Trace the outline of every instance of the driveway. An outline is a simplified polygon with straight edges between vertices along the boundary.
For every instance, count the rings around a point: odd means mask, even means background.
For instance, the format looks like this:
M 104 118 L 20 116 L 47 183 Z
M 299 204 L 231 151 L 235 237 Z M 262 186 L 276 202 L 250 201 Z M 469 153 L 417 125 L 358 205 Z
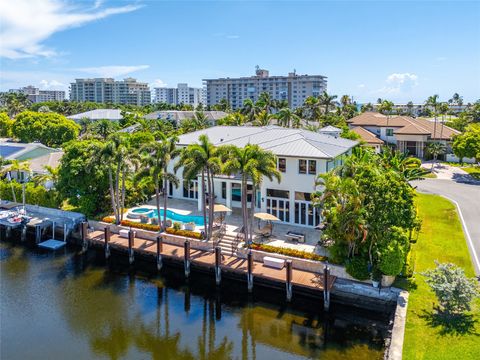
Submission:
M 480 182 L 474 180 L 468 175 L 454 173 L 450 179 L 427 179 L 412 182 L 412 185 L 420 192 L 441 195 L 456 202 L 460 209 L 460 216 L 463 220 L 464 231 L 466 235 L 467 242 L 477 276 L 480 275 L 480 186 Z

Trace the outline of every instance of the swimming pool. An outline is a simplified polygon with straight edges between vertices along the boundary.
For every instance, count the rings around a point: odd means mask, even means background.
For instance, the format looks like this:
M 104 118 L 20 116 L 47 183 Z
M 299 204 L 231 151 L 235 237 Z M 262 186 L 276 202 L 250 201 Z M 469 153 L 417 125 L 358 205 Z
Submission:
M 186 223 L 193 222 L 199 226 L 204 226 L 204 221 L 203 216 L 197 216 L 180 214 L 171 210 L 166 209 L 167 218 L 173 222 L 179 222 Z M 156 209 L 146 208 L 139 208 L 129 211 L 133 214 L 138 215 L 144 215 L 150 217 L 148 218 L 153 218 L 158 217 Z M 160 209 L 160 217 L 163 218 L 164 214 L 164 209 Z

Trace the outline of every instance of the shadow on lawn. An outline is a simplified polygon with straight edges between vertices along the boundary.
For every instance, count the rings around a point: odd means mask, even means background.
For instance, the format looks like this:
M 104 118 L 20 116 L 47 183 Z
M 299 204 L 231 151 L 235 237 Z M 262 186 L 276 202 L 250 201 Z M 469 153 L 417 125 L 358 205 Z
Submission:
M 434 328 L 440 328 L 440 335 L 475 335 L 480 336 L 480 335 L 475 329 L 475 324 L 479 321 L 474 319 L 473 315 L 469 314 L 455 314 L 457 315 L 446 314 L 437 307 L 432 311 L 423 310 L 423 315 L 419 316 L 426 321 L 428 325 Z

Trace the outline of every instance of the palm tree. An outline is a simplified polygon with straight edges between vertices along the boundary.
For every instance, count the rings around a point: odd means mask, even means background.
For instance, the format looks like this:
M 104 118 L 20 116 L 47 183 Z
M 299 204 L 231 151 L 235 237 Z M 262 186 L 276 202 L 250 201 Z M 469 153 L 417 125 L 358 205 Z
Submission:
M 42 174 L 38 174 L 33 177 L 33 181 L 38 185 L 43 184 L 44 186 L 47 182 L 51 181 L 52 183 L 52 188 L 54 188 L 58 181 L 59 177 L 59 167 L 55 168 L 51 166 L 47 165 L 44 166 L 45 171 L 46 172 Z
M 231 145 L 222 146 L 220 150 L 224 163 L 223 172 L 227 174 L 241 174 L 241 198 L 243 226 L 243 235 L 246 242 L 249 238 L 250 233 L 250 244 L 252 239 L 253 225 L 253 216 L 255 205 L 256 190 L 260 185 L 264 176 L 268 177 L 272 182 L 275 177 L 280 182 L 281 176 L 277 168 L 277 160 L 275 155 L 269 151 L 264 150 L 255 144 L 248 144 L 242 148 Z M 251 207 L 250 218 L 250 227 L 247 205 L 247 189 L 249 179 L 252 183 Z
M 253 122 L 256 116 L 260 111 L 260 108 L 254 103 L 252 99 L 248 98 L 244 100 L 242 110 L 241 108 L 241 113 L 245 115 L 249 120 L 251 122 Z
M 309 119 L 313 121 L 318 121 L 320 117 L 320 103 L 319 98 L 312 96 L 310 96 L 305 99 L 304 103 L 304 107 L 305 107 L 308 113 L 307 119 Z
M 9 176 L 11 185 L 13 203 L 17 201 L 16 196 L 13 185 L 11 176 L 12 172 L 16 173 L 18 179 L 18 174 L 24 172 L 30 172 L 30 162 L 26 161 L 21 162 L 17 160 L 12 160 L 12 162 L 3 169 L 0 168 L 0 175 L 8 174 L 6 175 Z
M 266 126 L 270 125 L 272 118 L 272 114 L 270 114 L 264 110 L 263 110 L 257 114 L 253 123 L 254 126 Z
M 330 107 L 334 107 L 338 104 L 337 103 L 335 100 L 337 97 L 337 95 L 331 95 L 324 91 L 319 97 L 319 102 L 323 107 L 324 105 L 324 114 L 327 115 Z
M 220 173 L 222 168 L 218 150 L 210 141 L 207 135 L 204 134 L 199 136 L 199 142 L 188 146 L 182 150 L 179 160 L 175 166 L 175 172 L 183 166 L 183 179 L 192 180 L 198 178 L 198 174 L 201 174 L 202 207 L 205 227 L 205 232 L 208 240 L 212 237 L 214 200 L 214 183 L 213 178 L 215 174 Z M 206 197 L 205 187 L 205 180 L 207 180 L 207 185 L 209 196 L 209 205 L 208 227 L 207 224 Z
M 346 95 L 343 95 L 340 100 L 340 102 L 342 105 L 344 107 L 350 104 L 351 104 L 351 100 L 350 96 Z
M 264 92 L 260 93 L 258 100 L 256 104 L 266 112 L 269 113 L 272 107 L 272 100 L 270 94 L 267 92 Z
M 301 121 L 300 117 L 295 114 L 291 109 L 287 107 L 288 108 L 282 108 L 279 112 L 275 114 L 275 118 L 278 119 L 279 124 L 282 126 L 286 127 L 290 127 L 291 122 L 292 123 L 296 126 L 293 127 L 298 127 Z
M 276 99 L 273 99 L 271 103 L 272 108 L 276 111 L 278 111 L 281 109 L 289 107 L 288 101 L 285 99 L 280 100 Z
M 450 109 L 448 103 L 446 102 L 442 102 L 439 106 L 438 111 L 440 112 L 438 113 L 442 115 L 441 129 L 440 132 L 440 138 L 441 140 L 443 136 L 443 132 L 444 124 L 446 120 L 446 116 L 448 113 Z
M 439 142 L 431 142 L 427 144 L 426 149 L 428 153 L 432 156 L 433 156 L 433 160 L 431 170 L 432 172 L 437 161 L 438 156 L 444 154 L 445 152 L 445 145 Z
M 114 133 L 105 144 L 99 155 L 100 159 L 107 165 L 110 195 L 112 208 L 114 213 L 116 224 L 119 224 L 123 218 L 123 211 L 125 196 L 125 182 L 129 164 L 128 160 L 132 158 L 128 142 L 124 134 Z
M 389 137 L 388 133 L 388 129 L 390 117 L 394 106 L 393 102 L 387 100 L 383 100 L 379 106 L 378 108 L 380 113 L 381 113 L 387 116 L 387 124 L 386 122 L 387 132 L 386 134 L 387 146 L 389 142 L 388 141 Z
M 413 106 L 414 106 L 412 101 L 410 101 L 407 103 L 408 113 L 409 116 L 413 116 Z
M 158 223 L 164 231 L 166 224 L 168 189 L 168 181 L 178 186 L 178 178 L 173 174 L 168 171 L 168 166 L 172 158 L 175 157 L 178 152 L 175 146 L 178 138 L 165 138 L 160 141 L 153 141 L 145 145 L 141 150 L 143 154 L 142 161 L 147 171 L 151 177 L 154 183 L 156 202 Z M 160 183 L 163 183 L 163 195 L 164 199 L 163 210 L 163 222 L 161 222 L 160 207 Z
M 433 138 L 436 138 L 437 134 L 436 133 L 437 121 L 437 117 L 438 113 L 437 109 L 439 105 L 438 98 L 439 100 L 439 95 L 436 94 L 431 96 L 426 100 L 425 105 L 430 107 L 433 108 L 434 118 L 434 127 Z

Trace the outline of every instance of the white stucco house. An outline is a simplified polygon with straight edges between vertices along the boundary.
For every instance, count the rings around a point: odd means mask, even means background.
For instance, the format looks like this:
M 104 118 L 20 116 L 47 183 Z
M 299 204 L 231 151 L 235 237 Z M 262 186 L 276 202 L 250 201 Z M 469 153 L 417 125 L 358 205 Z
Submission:
M 178 146 L 184 147 L 197 142 L 200 135 L 206 134 L 214 145 L 230 144 L 242 147 L 249 143 L 258 145 L 264 149 L 273 152 L 278 158 L 278 169 L 282 176 L 281 182 L 264 179 L 256 195 L 256 211 L 268 212 L 278 217 L 282 222 L 301 226 L 314 227 L 320 224 L 320 213 L 311 205 L 310 196 L 315 190 L 315 180 L 317 175 L 326 172 L 343 163 L 344 156 L 351 153 L 352 148 L 356 146 L 358 142 L 341 138 L 300 129 L 292 129 L 275 126 L 255 127 L 217 126 L 179 136 Z M 241 207 L 241 181 L 240 176 L 230 176 L 220 175 L 215 178 L 215 202 L 224 204 L 230 208 Z M 199 189 L 200 175 L 197 180 L 187 181 L 182 178 L 183 172 L 181 168 L 177 172 L 181 185 L 177 188 L 170 185 L 168 195 L 174 198 L 188 199 L 198 202 L 198 209 L 201 210 L 202 198 L 202 193 Z

